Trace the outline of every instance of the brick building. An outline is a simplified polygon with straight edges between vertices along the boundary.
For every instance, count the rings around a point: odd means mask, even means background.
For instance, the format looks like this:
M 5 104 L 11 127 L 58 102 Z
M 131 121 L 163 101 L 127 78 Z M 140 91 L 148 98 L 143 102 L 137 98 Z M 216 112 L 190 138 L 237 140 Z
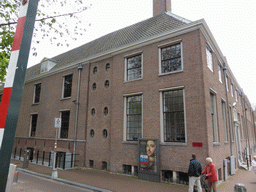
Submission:
M 27 72 L 13 152 L 13 158 L 22 159 L 23 151 L 28 148 L 31 152 L 30 160 L 47 165 L 52 165 L 55 138 L 54 117 L 62 117 L 61 129 L 58 134 L 58 167 L 69 168 L 75 165 L 107 170 L 119 173 L 138 174 L 138 139 L 143 138 L 159 139 L 159 150 L 161 179 L 181 183 L 187 183 L 186 175 L 192 152 L 196 154 L 199 161 L 205 166 L 205 158 L 209 156 L 213 158 L 220 180 L 225 179 L 227 174 L 234 174 L 236 168 L 243 167 L 249 154 L 253 155 L 255 143 L 255 116 L 250 103 L 240 87 L 204 19 L 193 22 L 171 13 L 170 1 L 160 0 L 154 0 L 154 17 L 106 35 L 93 41 L 55 57 L 43 59 L 41 63 L 29 68 Z M 227 162 L 227 170 L 223 164 Z

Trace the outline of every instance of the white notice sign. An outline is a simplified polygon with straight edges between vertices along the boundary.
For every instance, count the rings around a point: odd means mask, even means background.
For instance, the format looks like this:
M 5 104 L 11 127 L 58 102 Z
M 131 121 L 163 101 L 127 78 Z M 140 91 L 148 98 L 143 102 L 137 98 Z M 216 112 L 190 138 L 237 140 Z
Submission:
M 55 126 L 53 127 L 57 128 L 61 128 L 61 118 L 55 118 Z

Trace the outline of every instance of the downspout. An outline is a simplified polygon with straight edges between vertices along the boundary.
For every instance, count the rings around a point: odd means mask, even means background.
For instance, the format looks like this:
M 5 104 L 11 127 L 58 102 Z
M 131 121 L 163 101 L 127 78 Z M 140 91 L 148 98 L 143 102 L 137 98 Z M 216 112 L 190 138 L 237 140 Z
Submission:
M 88 71 L 88 75 L 87 88 L 87 92 L 86 105 L 85 110 L 86 108 L 85 121 L 85 132 L 86 146 L 87 149 L 87 133 L 88 129 L 87 131 L 88 125 L 88 116 L 89 110 L 88 112 L 89 108 L 88 110 L 89 104 L 89 99 L 90 91 L 89 93 L 90 88 L 89 90 L 90 84 L 90 80 L 91 66 L 91 62 L 89 62 Z M 86 159 L 87 161 L 86 157 L 87 158 L 86 154 L 85 155 L 84 153 L 85 164 L 84 162 L 84 167 L 86 167 Z M 85 153 L 88 151 L 86 150 L 85 150 Z
M 245 130 L 246 136 L 246 155 L 247 167 L 249 170 L 249 156 L 248 141 L 248 136 L 247 121 L 247 113 L 246 115 L 247 107 L 245 105 L 245 98 L 243 93 L 241 93 L 242 95 L 242 100 L 243 104 L 242 102 L 244 117 L 244 127 L 246 131 Z
M 227 74 L 226 73 L 227 68 L 225 64 L 223 65 L 224 77 L 226 94 L 227 102 L 228 117 L 229 121 L 229 127 L 230 143 L 230 148 L 231 156 L 233 156 L 233 152 L 232 137 L 232 132 L 231 128 L 232 130 L 231 123 L 232 123 L 231 120 L 231 116 L 229 108 L 229 102 L 227 89 L 226 78 Z
M 75 164 L 76 147 L 77 137 L 78 121 L 78 116 L 79 106 L 80 90 L 81 74 L 82 68 L 83 70 L 83 66 L 84 65 L 80 64 L 78 66 L 78 74 L 79 72 L 78 81 L 77 96 L 77 98 L 75 102 L 74 102 L 76 105 L 76 115 L 75 130 L 74 142 L 73 155 L 72 167 L 74 168 Z

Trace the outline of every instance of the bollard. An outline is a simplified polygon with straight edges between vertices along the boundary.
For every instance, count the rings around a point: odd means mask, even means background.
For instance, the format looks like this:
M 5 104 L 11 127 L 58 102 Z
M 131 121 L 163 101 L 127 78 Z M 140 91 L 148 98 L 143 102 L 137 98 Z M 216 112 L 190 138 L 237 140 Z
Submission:
M 14 172 L 13 182 L 16 183 L 18 182 L 18 173 L 20 172 L 15 171 L 17 172 Z
M 247 192 L 247 190 L 244 184 L 238 183 L 236 184 L 235 184 L 234 188 L 234 192 Z

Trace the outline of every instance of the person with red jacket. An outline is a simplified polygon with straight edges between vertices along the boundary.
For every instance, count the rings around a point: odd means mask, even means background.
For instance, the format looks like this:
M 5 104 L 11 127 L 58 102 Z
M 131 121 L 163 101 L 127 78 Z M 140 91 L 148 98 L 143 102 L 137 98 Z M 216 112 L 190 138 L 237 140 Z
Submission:
M 206 159 L 207 164 L 205 169 L 202 173 L 202 175 L 205 175 L 207 180 L 208 180 L 208 184 L 209 190 L 211 192 L 213 188 L 213 192 L 217 192 L 217 183 L 218 179 L 216 170 L 215 166 L 212 162 L 212 159 L 209 157 L 207 158 Z

